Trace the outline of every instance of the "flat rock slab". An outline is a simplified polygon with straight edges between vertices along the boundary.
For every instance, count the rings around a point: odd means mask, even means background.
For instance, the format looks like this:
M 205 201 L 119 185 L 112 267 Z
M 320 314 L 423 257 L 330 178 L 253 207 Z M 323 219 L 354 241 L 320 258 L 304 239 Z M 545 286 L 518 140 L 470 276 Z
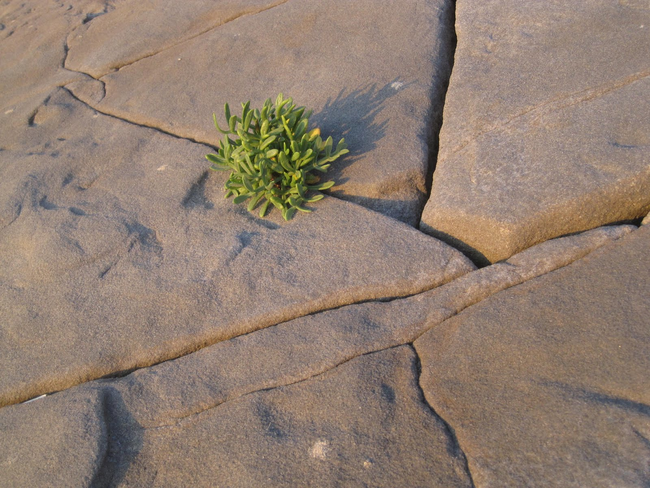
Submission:
M 313 312 L 359 301 L 407 295 L 433 288 L 474 269 L 468 259 L 454 249 L 399 222 L 353 204 L 329 197 L 316 204 L 313 213 L 300 215 L 287 223 L 274 211 L 268 219 L 260 219 L 223 197 L 224 173 L 207 173 L 203 157 L 209 148 L 98 114 L 59 88 L 37 112 L 30 127 L 26 127 L 21 149 L 0 151 L 4 175 L 0 187 L 0 307 L 5 313 L 2 321 L 0 403 L 12 403 L 93 378 L 169 359 L 215 342 Z
M 306 316 L 206 347 L 186 356 L 136 371 L 119 379 L 93 381 L 25 404 L 0 409 L 0 435 L 11 440 L 0 447 L 0 465 L 6 464 L 26 482 L 64 476 L 70 485 L 79 485 L 83 479 L 150 485 L 147 472 L 156 471 L 169 483 L 188 471 L 177 466 L 192 465 L 193 484 L 234 485 L 255 482 L 262 468 L 273 473 L 271 485 L 283 485 L 280 480 L 300 480 L 305 466 L 318 472 L 318 487 L 334 483 L 333 478 L 344 472 L 347 485 L 368 482 L 372 485 L 396 483 L 397 473 L 411 485 L 427 485 L 425 478 L 447 487 L 467 478 L 463 458 L 452 436 L 423 402 L 417 386 L 417 365 L 409 347 L 395 347 L 410 342 L 454 314 L 491 294 L 562 266 L 631 232 L 631 226 L 605 228 L 540 244 L 500 264 L 469 273 L 452 282 L 416 296 L 384 302 L 365 302 Z M 205 463 L 207 449 L 196 447 L 194 441 L 208 431 L 213 445 L 230 445 L 234 438 L 247 445 L 219 455 L 239 466 L 228 479 L 216 468 L 226 462 Z M 278 417 L 287 418 L 291 439 L 273 446 L 293 461 L 270 463 L 275 454 L 261 464 L 250 455 L 266 449 L 280 429 L 272 420 Z M 61 443 L 56 436 L 41 438 L 42 426 L 54 423 L 69 434 L 70 444 Z M 61 470 L 60 463 L 42 462 L 46 459 L 65 459 L 72 454 L 78 459 L 75 470 Z M 345 434 L 352 437 L 356 447 L 348 449 L 349 438 L 341 438 L 339 428 L 348 429 L 351 421 L 356 427 Z M 379 405 L 379 410 L 362 407 L 365 421 L 358 418 L 357 402 Z M 434 433 L 431 447 L 424 450 L 416 443 Z M 326 430 L 336 428 L 333 435 L 316 435 L 315 426 Z M 293 384 L 305 385 L 302 394 L 294 394 Z M 275 391 L 270 407 L 265 403 L 269 390 Z M 403 461 L 406 449 L 415 449 L 408 462 Z M 288 392 L 287 399 L 278 403 L 279 391 Z M 318 384 L 318 400 L 308 394 Z M 298 418 L 310 420 L 308 432 Z M 85 437 L 79 439 L 79 428 L 85 424 Z M 399 374 L 399 388 L 390 378 Z M 444 452 L 439 440 L 446 437 Z M 334 386 L 326 378 L 338 378 Z M 314 459 L 324 463 L 309 466 Z M 405 474 L 404 464 L 413 471 Z M 348 396 L 354 390 L 356 401 Z M 420 456 L 429 459 L 424 465 Z M 397 401 L 401 396 L 411 400 Z M 305 457 L 304 463 L 293 463 Z
M 65 61 L 65 68 L 71 70 L 89 74 L 92 78 L 99 78 L 106 74 L 167 49 L 241 17 L 258 13 L 286 2 L 288 0 L 222 0 L 218 2 L 202 0 L 186 0 L 181 3 L 171 0 L 160 0 L 145 2 L 138 0 L 120 0 L 110 10 L 111 14 L 99 19 L 97 14 L 87 16 L 84 23 L 72 31 L 67 39 L 68 52 Z M 119 31 L 120 36 L 114 35 Z
M 424 403 L 417 382 L 417 361 L 411 347 L 406 346 L 355 359 L 327 373 L 297 384 L 251 394 L 187 418 L 172 426 L 143 429 L 132 424 L 114 425 L 115 438 L 125 447 L 115 459 L 108 457 L 108 466 L 112 466 L 110 480 L 116 486 L 177 486 L 181 485 L 234 487 L 265 486 L 471 486 L 462 455 L 454 446 L 445 425 Z
M 64 395 L 39 399 L 24 405 L 7 407 L 0 410 L 0 486 L 10 488 L 28 488 L 38 486 L 75 487 L 90 486 L 104 464 L 109 444 L 104 416 L 104 392 L 99 390 L 71 391 Z
M 424 401 L 418 383 L 417 357 L 408 345 L 356 358 L 326 373 L 292 385 L 256 392 L 165 425 L 141 425 L 138 420 L 147 404 L 125 405 L 119 391 L 108 384 L 86 385 L 23 405 L 0 409 L 0 435 L 18 434 L 0 447 L 0 465 L 12 468 L 9 473 L 19 484 L 5 485 L 6 478 L 0 481 L 1 486 L 41 486 L 42 474 L 52 469 L 62 469 L 51 476 L 61 486 L 87 486 L 89 479 L 102 486 L 217 486 L 221 487 L 278 486 L 434 486 L 471 487 L 465 460 L 443 422 Z M 30 455 L 25 452 L 44 429 L 33 427 L 38 420 L 55 429 Z M 48 458 L 68 460 L 73 469 L 67 470 L 60 464 L 37 465 Z M 58 439 L 60 417 L 67 419 L 69 437 Z M 22 478 L 13 477 L 16 468 L 22 469 Z M 68 402 L 72 402 L 70 411 L 60 411 Z M 22 452 L 29 460 L 14 458 Z M 86 412 L 94 406 L 99 408 L 99 412 Z
M 446 97 L 439 155 L 430 198 L 422 215 L 421 230 L 455 243 L 482 262 L 496 262 L 543 240 L 609 223 L 643 217 L 650 208 L 650 59 L 650 10 L 645 2 L 614 2 L 597 0 L 576 4 L 557 1 L 531 4 L 506 0 L 478 2 L 458 0 L 456 16 L 458 43 L 449 90 Z
M 650 316 L 649 312 L 650 272 L 647 256 L 650 249 L 650 227 L 645 227 L 567 267 L 488 298 L 428 332 L 414 344 L 422 362 L 421 383 L 428 402 L 452 427 L 467 458 L 476 486 L 544 486 L 575 487 L 646 486 L 650 475 Z
M 62 2 L 51 2 L 15 0 L 5 0 L 0 5 L 0 58 L 2 62 L 0 75 L 0 150 L 12 145 L 15 138 L 19 138 L 22 127 L 31 117 L 37 108 L 49 94 L 54 87 L 85 79 L 88 76 L 65 69 L 62 65 L 66 54 L 65 39 L 69 32 L 79 26 L 83 25 L 84 19 L 99 15 L 105 11 L 106 3 L 100 0 L 76 0 L 73 5 Z
M 324 136 L 345 137 L 351 153 L 331 166 L 330 173 L 337 184 L 330 193 L 416 226 L 426 199 L 429 168 L 429 142 L 434 132 L 432 114 L 441 110 L 440 97 L 450 71 L 451 52 L 449 22 L 452 5 L 450 0 L 415 0 L 407 3 L 330 0 L 323 2 L 245 2 L 236 8 L 248 13 L 254 5 L 260 13 L 240 16 L 225 24 L 217 11 L 233 9 L 231 1 L 217 7 L 211 2 L 193 2 L 191 9 L 210 11 L 216 25 L 211 30 L 178 44 L 161 38 L 159 52 L 151 54 L 152 48 L 141 47 L 142 58 L 134 62 L 134 54 L 125 47 L 156 43 L 136 20 L 143 16 L 141 2 L 126 2 L 116 5 L 116 9 L 92 21 L 86 30 L 80 29 L 71 38 L 66 66 L 97 76 L 115 65 L 123 68 L 87 82 L 95 88 L 74 87 L 75 94 L 102 111 L 204 143 L 216 144 L 219 136 L 212 124 L 213 111 L 222 119 L 225 101 L 235 107 L 250 99 L 253 107 L 260 107 L 267 97 L 274 99 L 281 92 L 315 111 L 311 125 L 320 127 Z M 178 27 L 155 28 L 163 36 L 178 36 L 189 21 L 181 16 Z M 174 1 L 153 1 L 159 11 L 179 9 Z M 126 18 L 129 26 L 120 41 L 115 40 L 115 25 L 122 25 Z

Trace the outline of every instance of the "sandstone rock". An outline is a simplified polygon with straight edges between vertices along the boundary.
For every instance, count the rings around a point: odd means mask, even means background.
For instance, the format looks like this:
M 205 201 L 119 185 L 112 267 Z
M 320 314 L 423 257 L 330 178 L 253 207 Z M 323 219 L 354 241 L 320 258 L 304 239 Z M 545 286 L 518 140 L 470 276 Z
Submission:
M 15 136 L 12 127 L 22 126 L 32 117 L 35 110 L 47 96 L 53 87 L 85 78 L 86 76 L 63 69 L 62 64 L 65 57 L 65 38 L 68 32 L 76 26 L 81 25 L 86 16 L 95 15 L 103 11 L 105 6 L 103 1 L 95 0 L 80 0 L 71 5 L 53 2 L 13 0 L 4 2 L 0 7 L 0 24 L 4 26 L 0 31 L 0 57 L 2 61 L 2 70 L 0 70 L 0 125 L 2 126 L 0 148 L 10 147 Z
M 73 31 L 68 37 L 69 53 L 65 61 L 65 68 L 75 71 L 86 73 L 96 78 L 169 48 L 246 15 L 254 14 L 285 2 L 287 0 L 230 0 L 215 2 L 200 0 L 187 0 L 181 3 L 170 0 L 158 0 L 154 2 L 144 2 L 137 0 L 122 0 L 112 9 L 111 14 L 100 18 L 88 17 L 86 22 Z
M 423 401 L 417 381 L 417 363 L 411 347 L 405 346 L 357 358 L 327 373 L 293 385 L 253 393 L 214 408 L 210 408 L 170 425 L 142 428 L 135 422 L 117 418 L 111 425 L 111 445 L 116 448 L 107 454 L 104 474 L 98 481 L 116 486 L 179 485 L 236 487 L 263 486 L 471 486 L 463 459 L 445 425 Z M 116 395 L 113 399 L 119 410 L 121 399 Z M 138 411 L 128 411 L 129 416 Z
M 643 1 L 621 0 L 616 8 L 597 1 L 569 8 L 556 0 L 542 6 L 458 1 L 459 51 L 442 134 L 441 157 L 431 200 L 455 205 L 436 214 L 454 218 L 454 230 L 484 233 L 484 221 L 505 235 L 488 239 L 508 260 L 478 270 L 456 250 L 380 213 L 416 226 L 426 197 L 444 89 L 452 56 L 452 0 L 416 0 L 409 2 L 245 0 L 241 1 L 82 0 L 69 4 L 6 0 L 0 4 L 0 358 L 0 486 L 409 486 L 642 485 L 648 479 L 647 362 L 648 229 L 622 225 L 572 232 L 647 214 L 647 31 L 633 24 L 649 16 Z M 255 105 L 281 91 L 316 110 L 311 122 L 336 138 L 345 136 L 353 153 L 335 165 L 333 195 L 375 209 L 376 213 L 330 196 L 287 223 L 275 211 L 265 220 L 221 197 L 226 174 L 209 172 L 204 158 L 218 138 L 210 118 L 225 103 L 251 99 Z M 518 204 L 496 212 L 504 180 Z M 428 230 L 456 244 L 464 238 L 445 230 Z M 25 404 L 10 405 L 57 389 L 61 391 Z M 527 84 L 513 79 L 525 72 Z
M 557 486 L 567 487 L 644 486 L 650 476 L 650 423 L 648 419 L 650 396 L 650 327 L 647 298 L 650 288 L 650 267 L 646 258 L 650 245 L 650 227 L 643 228 L 567 267 L 491 297 L 426 333 L 414 344 L 422 362 L 421 382 L 427 400 L 454 430 L 467 457 L 473 479 L 478 486 Z
M 399 2 L 383 2 L 329 0 L 325 2 L 236 2 L 238 11 L 249 11 L 255 5 L 261 12 L 240 17 L 177 45 L 162 39 L 150 39 L 149 31 L 134 23 L 115 46 L 114 26 L 122 24 L 122 19 L 145 8 L 134 2 L 116 5 L 115 10 L 95 20 L 74 44 L 71 39 L 67 66 L 97 75 L 109 68 L 133 61 L 135 51 L 150 53 L 154 47 L 139 47 L 144 44 L 160 45 L 163 50 L 100 78 L 106 85 L 106 96 L 100 101 L 85 99 L 99 110 L 205 143 L 216 144 L 219 136 L 212 124 L 213 111 L 221 118 L 225 101 L 236 107 L 247 99 L 259 108 L 265 99 L 281 92 L 315 111 L 311 123 L 338 140 L 344 135 L 352 152 L 329 169 L 337 184 L 331 193 L 416 226 L 427 196 L 426 181 L 429 170 L 429 143 L 441 106 L 441 94 L 450 70 L 450 33 L 448 27 L 452 4 L 451 0 L 413 1 L 407 9 Z M 205 12 L 206 18 L 224 18 L 236 3 L 192 2 L 192 9 Z M 183 30 L 188 20 L 181 19 L 177 26 L 161 26 L 159 35 L 172 36 Z M 173 2 L 155 1 L 162 11 Z
M 107 444 L 106 427 L 104 423 L 102 393 L 95 391 L 72 391 L 63 396 L 54 395 L 25 404 L 0 409 L 0 486 L 10 488 L 44 486 L 90 486 L 104 461 Z
M 255 391 L 294 383 L 322 373 L 363 354 L 411 342 L 429 329 L 492 294 L 565 265 L 594 249 L 626 234 L 631 229 L 621 227 L 598 229 L 580 235 L 552 240 L 534 247 L 504 263 L 470 273 L 436 289 L 412 297 L 385 302 L 369 302 L 351 305 L 303 317 L 210 346 L 189 355 L 151 367 L 139 370 L 113 383 L 113 388 L 139 425 L 145 428 L 175 424 L 178 420 Z
M 420 229 L 463 247 L 478 262 L 496 262 L 543 240 L 609 223 L 643 217 L 650 208 L 650 85 L 648 66 L 650 11 L 627 3 L 596 0 L 577 5 L 556 1 L 532 5 L 504 0 L 480 2 L 458 1 L 456 19 L 458 42 L 440 139 L 440 150 L 430 198 L 422 217 Z
M 376 375 L 375 363 L 365 360 L 370 352 L 413 341 L 424 332 L 489 294 L 564 265 L 588 252 L 630 232 L 630 227 L 598 229 L 579 235 L 548 241 L 513 257 L 510 263 L 502 263 L 470 273 L 436 289 L 413 297 L 385 302 L 370 302 L 352 305 L 296 319 L 210 346 L 189 355 L 136 371 L 122 378 L 90 382 L 49 397 L 57 400 L 55 411 L 67 402 L 76 402 L 78 398 L 102 398 L 110 434 L 109 449 L 103 468 L 95 479 L 117 483 L 125 477 L 139 484 L 145 483 L 142 465 L 133 475 L 126 475 L 135 452 L 146 467 L 163 456 L 174 465 L 183 462 L 192 463 L 204 459 L 204 450 L 190 451 L 179 456 L 176 450 L 162 454 L 165 448 L 163 437 L 157 438 L 155 456 L 144 456 L 143 447 L 153 445 L 145 439 L 190 428 L 202 431 L 215 428 L 204 417 L 207 412 L 218 412 L 239 402 L 245 402 L 260 391 L 298 383 L 307 384 L 310 378 L 321 378 L 323 373 L 337 375 L 346 367 L 345 363 L 365 363 L 354 367 L 365 371 L 350 376 Z M 327 458 L 340 443 L 324 437 L 308 444 L 309 459 Z M 392 355 L 391 366 L 383 359 L 381 368 L 405 372 L 410 371 L 401 359 L 409 354 Z M 11 443 L 11 450 L 29 452 L 34 436 L 24 436 Z M 275 468 L 284 470 L 288 479 L 299 475 L 301 468 L 281 462 Z M 28 474 L 35 470 L 30 458 L 22 458 L 16 462 L 16 469 Z M 0 409 L 0 425 L 3 412 L 15 411 L 31 412 L 33 403 Z M 248 478 L 256 468 L 247 454 L 241 454 Z M 196 469 L 197 483 L 212 472 L 202 466 Z M 333 408 L 343 418 L 348 418 L 347 409 Z M 178 474 L 173 468 L 164 472 L 171 479 Z M 404 478 L 412 480 L 428 471 L 424 470 Z M 338 458 L 344 472 L 353 469 Z M 328 398 L 341 396 L 338 387 L 336 394 L 322 394 Z M 364 469 L 373 466 L 373 461 L 363 461 Z M 225 413 L 219 420 L 231 425 Z M 381 428 L 377 427 L 373 436 L 381 435 Z
M 211 149 L 94 113 L 60 89 L 37 112 L 31 127 L 25 127 L 21 149 L 0 152 L 5 175 L 0 184 L 0 306 L 3 310 L 1 354 L 0 404 L 12 403 L 101 376 L 173 358 L 208 344 L 313 312 L 359 301 L 408 295 L 436 287 L 475 268 L 461 253 L 403 224 L 350 203 L 328 197 L 317 204 L 312 215 L 301 215 L 287 223 L 275 212 L 264 220 L 223 198 L 224 173 L 207 173 L 204 157 Z

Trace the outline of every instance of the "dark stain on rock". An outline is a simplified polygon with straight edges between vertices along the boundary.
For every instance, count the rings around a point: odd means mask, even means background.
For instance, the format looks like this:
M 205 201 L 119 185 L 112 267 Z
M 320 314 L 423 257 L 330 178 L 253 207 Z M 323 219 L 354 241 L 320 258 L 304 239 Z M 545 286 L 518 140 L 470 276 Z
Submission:
M 261 402 L 256 405 L 256 414 L 259 419 L 265 435 L 279 440 L 283 439 L 288 435 L 279 427 L 277 419 L 277 415 L 270 406 Z
M 29 127 L 33 127 L 37 125 L 35 122 L 35 118 L 38 112 L 38 109 L 37 109 L 33 112 L 32 112 L 28 118 L 27 122 Z
M 156 231 L 137 222 L 126 223 L 126 226 L 130 234 L 134 234 L 138 242 L 144 247 L 156 252 L 162 252 L 162 244 L 157 237 Z
M 48 201 L 47 196 L 43 196 L 40 200 L 39 202 L 39 206 L 47 210 L 53 210 L 58 208 L 56 205 L 51 202 Z
M 608 143 L 612 146 L 616 148 L 629 149 L 635 149 L 639 146 L 633 145 L 631 145 L 621 144 L 615 141 Z
M 382 398 L 390 404 L 394 404 L 396 400 L 396 395 L 394 389 L 386 383 L 382 383 L 381 386 L 381 394 Z
M 182 202 L 182 206 L 186 208 L 191 208 L 202 207 L 206 209 L 211 209 L 215 206 L 205 197 L 205 185 L 210 172 L 205 171 L 195 183 L 191 186 Z
M 237 238 L 240 242 L 242 247 L 242 249 L 249 246 L 252 242 L 253 238 L 260 235 L 260 233 L 256 232 L 251 232 L 243 231 L 243 232 L 238 233 Z

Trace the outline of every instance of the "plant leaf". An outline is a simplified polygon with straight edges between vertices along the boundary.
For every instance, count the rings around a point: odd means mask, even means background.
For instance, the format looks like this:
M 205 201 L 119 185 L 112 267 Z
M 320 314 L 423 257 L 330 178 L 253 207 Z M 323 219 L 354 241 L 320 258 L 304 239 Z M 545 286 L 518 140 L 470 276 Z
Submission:
M 333 181 L 327 181 L 329 182 L 322 183 L 317 185 L 309 186 L 310 189 L 315 190 L 325 190 L 330 188 L 334 186 L 335 182 Z
M 316 195 L 308 199 L 306 199 L 306 202 L 311 203 L 317 202 L 318 201 L 324 198 L 324 195 L 322 194 L 316 194 Z
M 267 199 L 262 206 L 260 210 L 259 216 L 262 218 L 264 217 L 267 211 L 270 201 Z
M 290 207 L 292 208 L 284 209 L 283 210 L 283 218 L 286 220 L 284 221 L 288 221 L 292 219 L 296 212 L 296 208 L 294 207 Z
M 243 127 L 245 131 L 248 131 L 252 121 L 254 113 L 253 111 L 248 111 L 247 115 L 246 115 L 243 123 Z
M 233 199 L 233 203 L 235 204 L 238 204 L 243 202 L 251 196 L 250 194 L 242 194 L 237 196 Z
M 244 186 L 249 192 L 254 193 L 255 191 L 253 188 L 253 187 L 248 178 L 242 178 L 242 182 Z
M 229 128 L 231 133 L 236 133 L 236 129 L 237 117 L 234 115 L 233 114 L 229 120 Z
M 273 135 L 272 135 L 267 138 L 262 143 L 259 148 L 261 150 L 263 150 L 271 144 L 277 139 L 277 136 Z
M 264 196 L 264 194 L 263 193 L 259 193 L 253 197 L 249 203 L 248 208 L 247 206 L 248 211 L 252 211 L 259 202 Z
M 267 196 L 268 200 L 277 208 L 281 211 L 284 207 L 283 201 L 278 198 L 279 197 L 271 196 Z
M 207 156 L 206 154 L 206 159 L 216 164 L 223 165 L 227 165 L 227 161 L 222 157 L 218 155 L 212 154 L 208 154 Z
M 216 116 L 217 115 L 213 113 L 213 119 L 215 127 L 219 132 L 225 135 L 229 134 L 230 132 L 222 130 L 218 124 Z

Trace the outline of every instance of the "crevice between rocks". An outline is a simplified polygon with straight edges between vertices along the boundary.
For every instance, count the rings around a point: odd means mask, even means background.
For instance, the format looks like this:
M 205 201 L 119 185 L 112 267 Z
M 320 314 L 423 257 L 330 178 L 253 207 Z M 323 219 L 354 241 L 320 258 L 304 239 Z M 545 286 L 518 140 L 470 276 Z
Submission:
M 139 127 L 156 131 L 176 139 L 184 140 L 193 143 L 202 145 L 210 148 L 213 150 L 217 150 L 217 148 L 207 143 L 198 141 L 188 137 L 184 137 L 164 130 L 158 127 L 145 125 L 109 113 L 96 108 L 74 95 L 72 91 L 65 86 L 62 87 L 72 98 L 92 110 L 108 117 Z
M 198 344 L 175 356 L 126 369 L 105 374 L 61 389 L 44 392 L 39 392 L 32 398 L 18 403 L 25 403 L 41 396 L 54 394 L 95 381 L 111 380 L 125 377 L 137 371 L 149 368 L 185 357 L 206 348 L 220 343 L 238 339 L 276 327 L 291 321 L 337 310 L 345 307 L 367 303 L 383 303 L 415 297 L 431 290 L 453 284 L 460 279 L 480 271 L 476 270 L 443 284 L 409 295 L 364 300 L 323 309 L 300 315 L 260 328 L 234 336 Z M 327 370 L 312 374 L 308 377 L 297 381 L 303 381 L 308 378 L 321 374 L 362 355 L 370 354 L 391 348 L 413 343 L 428 331 L 473 306 L 478 304 L 496 294 L 563 268 L 587 256 L 603 246 L 598 245 L 586 253 L 571 260 L 550 268 L 540 273 L 536 272 L 529 276 L 513 282 L 505 281 L 502 286 L 494 287 L 491 293 L 481 296 L 472 298 L 471 294 L 463 304 L 455 306 L 442 316 L 426 321 L 431 323 L 428 327 L 426 326 L 399 342 L 394 341 L 391 345 L 379 347 L 369 350 L 348 358 Z M 494 266 L 518 266 L 511 263 L 498 263 Z M 284 385 L 279 384 L 269 388 L 273 388 Z M 7 404 L 1 407 L 12 405 Z
M 510 126 L 523 117 L 529 116 L 538 118 L 543 116 L 578 104 L 592 101 L 602 97 L 612 92 L 623 88 L 631 84 L 644 79 L 650 76 L 650 70 L 645 70 L 624 77 L 595 87 L 592 87 L 543 101 L 532 106 L 527 107 L 503 121 L 497 121 L 487 128 L 476 134 L 472 134 L 470 138 L 463 141 L 454 148 L 449 154 L 450 157 L 462 151 L 473 142 L 478 140 L 493 132 L 505 131 Z
M 99 380 L 108 380 L 122 378 L 140 370 L 152 367 L 188 356 L 208 347 L 221 343 L 244 337 L 291 321 L 304 318 L 322 313 L 329 312 L 346 307 L 368 303 L 381 303 L 410 298 L 455 281 L 453 280 L 444 283 L 432 285 L 415 293 L 374 298 L 364 299 L 349 303 L 344 303 L 334 306 L 316 309 L 310 312 L 297 314 L 289 318 L 237 335 L 225 337 L 219 336 L 214 339 L 207 340 L 189 345 L 182 350 L 174 352 L 168 357 L 142 364 L 137 364 L 132 367 L 89 378 L 85 381 L 64 387 L 59 390 L 37 391 L 33 397 L 16 403 L 21 404 L 25 403 L 41 395 L 49 395 L 59 393 L 63 391 Z M 0 405 L 0 409 L 13 404 L 9 403 Z M 369 354 L 376 351 L 370 351 L 362 354 Z M 404 345 L 400 343 L 395 346 Z M 355 358 L 348 358 L 347 361 Z M 110 271 L 109 267 L 106 272 Z M 253 319 L 245 319 L 249 321 Z
M 81 71 L 75 70 L 66 66 L 69 53 L 70 49 L 68 44 L 67 37 L 63 42 L 63 46 L 64 54 L 63 58 L 61 62 L 61 68 L 67 71 L 80 74 L 88 77 L 94 80 L 99 81 L 99 79 L 94 77 L 88 73 L 83 72 Z M 70 34 L 68 32 L 68 37 Z
M 440 421 L 444 428 L 446 434 L 449 440 L 448 453 L 454 457 L 462 459 L 463 465 L 471 485 L 474 488 L 475 486 L 470 468 L 467 460 L 467 456 L 460 445 L 454 429 L 431 405 L 427 400 L 421 384 L 422 368 L 420 357 L 412 342 L 407 344 L 411 349 L 415 356 L 414 373 L 417 379 L 418 396 L 425 408 L 432 416 Z
M 416 379 L 417 396 L 427 412 L 441 423 L 448 439 L 448 453 L 453 457 L 461 460 L 462 465 L 471 487 L 475 488 L 475 486 L 465 453 L 459 443 L 453 427 L 439 415 L 427 401 L 420 382 L 422 371 L 420 359 L 413 343 L 405 343 L 381 348 L 365 352 L 346 359 L 322 371 L 297 380 L 280 383 L 270 387 L 260 388 L 230 397 L 184 416 L 175 418 L 172 422 L 143 427 L 139 426 L 142 431 L 155 430 L 178 427 L 193 418 L 236 400 L 262 392 L 269 391 L 298 384 L 318 378 L 358 358 L 369 355 L 405 346 L 409 347 L 414 353 L 413 373 Z
M 153 367 L 168 362 L 183 358 L 207 348 L 221 343 L 238 339 L 285 324 L 294 320 L 302 319 L 320 314 L 335 311 L 347 307 L 371 303 L 388 303 L 393 301 L 411 298 L 427 292 L 450 283 L 455 280 L 426 289 L 413 294 L 361 300 L 354 302 L 316 310 L 311 312 L 300 315 L 300 314 L 279 322 L 247 332 L 237 335 L 214 341 L 207 341 L 198 345 L 182 354 L 162 360 L 146 365 L 133 367 L 128 369 L 112 372 L 102 376 L 77 384 L 56 392 L 47 392 L 48 395 L 62 391 L 94 381 L 99 380 L 107 380 L 123 378 L 137 371 Z M 347 359 L 344 362 L 354 359 L 356 357 L 381 351 L 388 348 L 380 348 L 380 349 L 368 351 Z M 407 342 L 391 345 L 389 348 L 396 347 L 406 344 Z
M 269 391 L 302 383 L 322 376 L 358 358 L 377 353 L 404 346 L 404 344 L 397 344 L 364 352 L 345 359 L 325 369 L 301 378 L 285 382 L 279 382 L 271 386 L 257 389 L 234 395 L 221 401 L 205 407 L 198 411 L 190 413 L 181 417 L 176 417 L 172 423 L 155 425 L 143 428 L 144 430 L 169 428 L 177 426 L 190 418 L 204 413 L 218 407 L 239 399 L 261 392 Z
M 117 71 L 137 63 L 143 60 L 157 55 L 184 43 L 194 39 L 241 18 L 258 14 L 282 5 L 288 2 L 290 0 L 282 0 L 278 2 L 255 11 L 237 14 L 222 21 L 218 24 L 205 29 L 200 32 L 164 47 L 155 52 L 143 56 L 135 60 L 119 65 L 115 66 L 111 72 L 103 74 L 100 78 L 109 74 L 112 72 Z
M 431 56 L 442 68 L 434 81 L 430 98 L 431 102 L 429 116 L 426 131 L 427 145 L 428 149 L 427 160 L 428 165 L 425 182 L 426 193 L 422 202 L 418 218 L 420 223 L 422 214 L 431 194 L 433 176 L 436 168 L 439 149 L 439 137 L 443 122 L 443 115 L 446 96 L 449 86 L 454 64 L 454 60 L 457 43 L 457 37 L 455 27 L 456 0 L 449 0 L 440 14 L 443 31 L 437 51 Z

